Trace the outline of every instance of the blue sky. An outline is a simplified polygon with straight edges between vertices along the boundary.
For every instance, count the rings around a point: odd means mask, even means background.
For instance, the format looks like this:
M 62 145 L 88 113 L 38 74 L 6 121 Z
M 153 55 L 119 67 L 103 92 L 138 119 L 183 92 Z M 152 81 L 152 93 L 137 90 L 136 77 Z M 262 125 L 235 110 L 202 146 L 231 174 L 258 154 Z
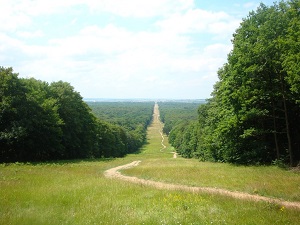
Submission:
M 217 71 L 226 61 L 227 55 L 232 48 L 231 42 L 232 34 L 249 12 L 256 9 L 260 2 L 255 0 L 228 0 L 224 1 L 210 0 L 154 0 L 148 1 L 136 0 L 0 0 L 0 66 L 11 67 L 23 77 L 32 77 L 49 82 L 61 80 L 69 82 L 84 98 L 145 98 L 200 99 L 209 97 L 217 78 Z M 264 4 L 271 5 L 274 1 L 266 0 Z

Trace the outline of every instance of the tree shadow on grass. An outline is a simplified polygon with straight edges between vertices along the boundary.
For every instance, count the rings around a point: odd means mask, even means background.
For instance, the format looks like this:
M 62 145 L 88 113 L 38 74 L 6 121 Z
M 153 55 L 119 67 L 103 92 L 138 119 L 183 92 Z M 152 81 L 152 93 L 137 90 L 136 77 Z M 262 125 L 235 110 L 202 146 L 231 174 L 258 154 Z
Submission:
M 23 162 L 18 162 L 6 163 L 2 163 L 6 166 L 13 165 L 29 165 L 33 166 L 48 165 L 60 165 L 77 164 L 87 162 L 108 162 L 116 160 L 118 158 L 105 158 L 101 157 L 103 158 L 91 158 L 77 159 L 61 160 L 45 161 L 41 161 Z
M 148 139 L 147 141 L 143 142 L 145 143 L 136 151 L 129 154 L 132 154 L 137 155 L 142 153 L 145 149 L 145 145 L 146 147 L 149 143 Z

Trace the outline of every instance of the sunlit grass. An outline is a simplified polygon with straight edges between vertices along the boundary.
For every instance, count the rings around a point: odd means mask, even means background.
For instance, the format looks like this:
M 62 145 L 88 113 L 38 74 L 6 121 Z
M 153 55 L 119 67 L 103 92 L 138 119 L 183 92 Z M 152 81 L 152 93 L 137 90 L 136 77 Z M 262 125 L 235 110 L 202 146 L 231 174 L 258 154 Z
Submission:
M 215 187 L 261 195 L 286 199 L 287 200 L 300 201 L 300 175 L 291 171 L 287 171 L 274 167 L 237 167 L 232 165 L 211 163 L 205 162 L 205 163 L 195 160 L 177 159 L 166 159 L 162 160 L 154 159 L 141 162 L 138 168 L 134 168 L 124 171 L 123 173 L 133 176 L 137 176 L 143 178 L 171 183 L 183 184 L 193 186 Z
M 105 178 L 102 173 L 108 168 L 125 163 L 127 160 L 118 159 L 112 161 L 78 162 L 63 165 L 53 164 L 29 165 L 12 165 L 1 168 L 0 213 L 0 224 L 144 224 L 262 224 L 297 224 L 299 217 L 299 211 L 283 209 L 279 206 L 266 203 L 254 203 L 250 201 L 243 201 L 221 196 L 216 196 L 205 194 L 195 194 L 178 191 L 157 190 L 153 188 Z
M 169 146 L 161 153 L 161 139 L 158 128 L 155 124 L 149 128 L 148 137 L 148 143 L 140 154 L 133 154 L 121 159 L 46 163 L 33 165 L 29 164 L 0 164 L 0 224 L 118 224 L 299 224 L 299 210 L 287 209 L 279 205 L 262 202 L 245 201 L 223 196 L 206 194 L 196 194 L 179 191 L 158 190 L 152 187 L 129 183 L 119 180 L 105 178 L 103 172 L 107 169 L 137 160 L 143 161 L 139 166 L 122 172 L 141 177 L 173 183 L 180 183 L 197 186 L 217 186 L 232 189 L 244 190 L 248 192 L 255 192 L 254 187 L 261 195 L 263 181 L 268 183 L 268 195 L 275 196 L 285 193 L 285 199 L 298 199 L 299 189 L 299 175 L 291 172 L 278 169 L 274 167 L 237 167 L 225 164 L 200 163 L 195 160 L 190 160 L 179 158 L 173 160 L 171 152 L 174 150 Z M 273 173 L 279 173 L 277 181 Z M 286 190 L 281 190 L 281 185 L 286 186 Z M 270 180 L 274 180 L 273 185 L 269 184 Z M 280 183 L 279 179 L 283 179 Z
M 167 144 L 169 140 L 165 137 L 166 150 L 162 153 L 158 151 L 159 146 L 153 146 L 149 145 L 145 146 L 144 152 L 150 157 L 143 157 L 143 161 L 136 167 L 122 172 L 125 174 L 142 178 L 179 184 L 183 184 L 193 186 L 199 186 L 223 188 L 235 191 L 239 191 L 266 196 L 280 198 L 293 201 L 300 201 L 300 173 L 287 170 L 273 166 L 238 166 L 222 163 L 200 162 L 195 159 L 186 159 L 179 157 L 173 160 L 171 152 L 175 150 Z M 148 132 L 156 143 L 159 143 L 160 135 L 156 129 L 152 128 Z

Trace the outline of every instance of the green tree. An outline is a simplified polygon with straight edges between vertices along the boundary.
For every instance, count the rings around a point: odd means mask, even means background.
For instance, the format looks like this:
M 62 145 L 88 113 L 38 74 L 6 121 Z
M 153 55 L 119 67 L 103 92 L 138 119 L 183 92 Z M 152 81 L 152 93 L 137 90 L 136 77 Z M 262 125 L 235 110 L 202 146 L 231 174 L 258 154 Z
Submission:
M 23 147 L 26 153 L 22 158 L 29 161 L 36 160 L 40 160 L 59 159 L 62 155 L 64 151 L 64 148 L 61 142 L 62 136 L 62 132 L 61 127 L 63 123 L 59 116 L 58 111 L 57 101 L 49 96 L 49 87 L 48 83 L 36 80 L 32 78 L 30 79 L 21 79 L 22 82 L 26 88 L 26 109 L 22 112 L 23 118 L 26 118 L 24 124 L 26 128 L 26 138 L 23 144 Z
M 291 10 L 288 3 L 281 2 L 270 7 L 261 4 L 257 10 L 250 13 L 248 17 L 244 19 L 234 35 L 232 52 L 228 56 L 228 61 L 218 72 L 220 81 L 215 86 L 212 99 L 208 110 L 208 117 L 205 122 L 209 128 L 203 128 L 205 137 L 207 132 L 212 136 L 199 146 L 214 148 L 211 152 L 214 159 L 240 163 L 268 162 L 275 158 L 284 157 L 288 155 L 290 164 L 294 162 L 294 151 L 298 149 L 297 137 L 299 130 L 295 124 L 299 124 L 299 108 L 295 103 L 296 96 L 292 93 L 293 89 L 285 66 L 285 62 L 283 58 L 286 54 L 287 42 L 283 42 L 289 33 L 290 23 L 291 17 L 287 17 L 287 13 Z M 296 122 L 291 124 L 292 119 Z
M 61 81 L 51 83 L 50 88 L 50 92 L 51 98 L 55 98 L 57 106 L 59 115 L 62 121 L 61 129 L 63 134 L 62 137 L 62 144 L 65 150 L 64 155 L 65 158 L 78 158 L 91 157 L 98 147 L 97 144 L 96 124 L 96 120 L 88 106 L 83 102 L 82 98 L 78 92 L 74 91 L 74 88 L 68 83 Z
M 286 17 L 289 22 L 287 29 L 287 35 L 281 38 L 281 43 L 285 50 L 283 55 L 282 53 L 283 62 L 283 66 L 286 71 L 288 76 L 285 78 L 290 85 L 291 90 L 294 96 L 295 101 L 299 104 L 300 102 L 300 69 L 299 65 L 300 59 L 300 0 L 293 0 L 289 2 L 290 8 L 288 9 Z
M 13 73 L 12 68 L 1 68 L 1 82 L 0 88 L 1 92 L 0 117 L 0 134 L 1 156 L 1 161 L 22 161 L 45 160 L 58 157 L 63 147 L 60 142 L 61 138 L 61 128 L 60 130 L 61 121 L 57 112 L 56 101 L 53 99 L 48 98 L 48 84 L 34 79 L 19 79 L 17 74 Z
M 26 90 L 24 86 L 18 78 L 18 74 L 14 73 L 12 68 L 8 68 L 0 67 L 0 147 L 1 161 L 20 160 L 20 154 L 23 154 L 21 149 L 23 141 L 26 137 L 26 128 L 24 125 L 24 118 L 22 114 L 25 109 L 26 111 Z

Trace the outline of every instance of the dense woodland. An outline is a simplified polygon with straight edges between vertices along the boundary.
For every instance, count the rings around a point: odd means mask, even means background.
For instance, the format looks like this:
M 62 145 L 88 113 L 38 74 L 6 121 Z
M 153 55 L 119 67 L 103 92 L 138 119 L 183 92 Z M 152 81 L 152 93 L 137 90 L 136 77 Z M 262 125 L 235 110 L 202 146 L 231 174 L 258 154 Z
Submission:
M 128 102 L 87 102 L 88 106 L 92 109 L 93 113 L 100 119 L 123 127 L 130 131 L 137 130 L 142 130 L 144 134 L 148 126 L 152 120 L 154 102 L 132 102 L 126 101 Z
M 89 158 L 96 157 L 119 157 L 131 152 L 137 151 L 145 141 L 145 133 L 144 128 L 151 117 L 153 104 L 149 107 L 150 111 L 144 119 L 143 128 L 140 131 L 138 125 L 132 132 L 122 127 L 97 118 L 88 106 L 82 99 L 79 93 L 68 83 L 60 81 L 49 84 L 32 78 L 29 79 L 19 78 L 17 74 L 13 72 L 12 68 L 6 68 L 0 67 L 0 162 L 28 161 L 40 161 L 62 159 Z
M 256 11 L 250 12 L 233 35 L 233 49 L 228 56 L 227 63 L 218 71 L 219 81 L 215 84 L 212 96 L 205 105 L 201 105 L 198 111 L 198 122 L 185 126 L 180 125 L 172 130 L 170 134 L 170 140 L 183 156 L 200 158 L 202 160 L 209 160 L 234 163 L 249 164 L 280 162 L 296 165 L 300 159 L 300 0 L 292 0 L 292 1 L 276 3 L 269 7 L 261 4 Z
M 164 124 L 163 132 L 169 135 L 169 141 L 171 144 L 181 156 L 189 158 L 193 156 L 192 154 L 197 143 L 198 134 L 194 132 L 196 131 L 195 126 L 197 126 L 197 120 L 198 116 L 197 111 L 198 111 L 199 103 L 170 102 L 159 102 L 160 116 L 161 120 Z
M 93 114 L 101 121 L 106 121 L 110 128 L 117 129 L 125 133 L 127 139 L 125 146 L 120 146 L 110 142 L 103 136 L 101 140 L 102 147 L 107 146 L 108 152 L 103 156 L 119 156 L 118 153 L 125 151 L 122 155 L 126 153 L 133 152 L 137 151 L 146 141 L 147 126 L 151 123 L 152 119 L 153 112 L 154 102 L 89 102 L 88 105 L 92 110 Z
M 210 99 L 198 108 L 198 119 L 194 113 L 196 106 L 191 104 L 187 109 L 173 103 L 160 103 L 161 119 L 165 123 L 164 132 L 168 134 L 170 142 L 182 156 L 214 161 L 244 164 L 254 164 L 280 162 L 296 165 L 300 159 L 300 0 L 292 0 L 268 6 L 261 4 L 256 11 L 250 12 L 233 35 L 233 50 L 229 53 L 227 61 L 218 72 L 219 81 L 215 85 Z M 60 81 L 49 84 L 32 78 L 22 79 L 10 68 L 0 67 L 0 162 L 83 158 L 90 157 L 118 157 L 137 150 L 145 142 L 146 128 L 151 119 L 153 103 L 136 108 L 141 115 L 133 114 L 134 108 L 121 107 L 119 112 L 113 105 L 90 104 L 95 114 L 91 110 L 69 83 Z
M 160 114 L 160 118 L 163 123 L 164 123 L 163 132 L 167 134 L 168 135 L 173 128 L 177 125 L 182 123 L 186 123 L 193 120 L 197 121 L 197 110 L 200 104 L 196 103 L 174 102 L 158 102 L 159 106 Z

